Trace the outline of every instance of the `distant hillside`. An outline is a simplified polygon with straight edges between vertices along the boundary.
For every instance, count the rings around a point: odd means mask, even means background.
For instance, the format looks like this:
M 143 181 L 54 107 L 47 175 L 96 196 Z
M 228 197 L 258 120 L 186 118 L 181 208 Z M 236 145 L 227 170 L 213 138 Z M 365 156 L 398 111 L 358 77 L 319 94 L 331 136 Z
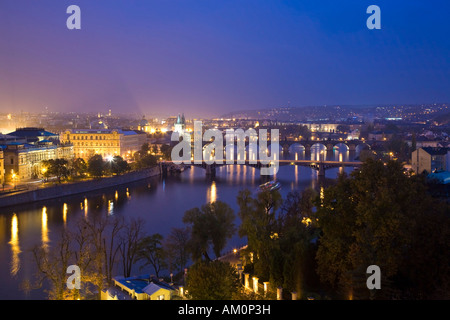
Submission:
M 359 115 L 362 113 L 367 114 L 375 111 L 375 106 L 307 106 L 305 107 L 280 107 L 268 109 L 252 110 L 244 110 L 231 112 L 220 116 L 223 118 L 254 119 L 265 119 L 285 121 L 304 121 L 321 119 L 326 120 L 340 120 L 350 118 L 357 114 Z
M 437 122 L 438 122 L 439 125 L 445 125 L 450 124 L 450 112 L 447 113 L 443 114 L 442 114 L 435 117 L 434 118 L 433 120 Z

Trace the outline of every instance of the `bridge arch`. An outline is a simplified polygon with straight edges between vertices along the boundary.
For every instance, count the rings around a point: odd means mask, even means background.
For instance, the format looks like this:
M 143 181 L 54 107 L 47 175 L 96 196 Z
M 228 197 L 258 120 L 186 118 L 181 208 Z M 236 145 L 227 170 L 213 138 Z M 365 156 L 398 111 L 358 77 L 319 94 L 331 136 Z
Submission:
M 343 142 L 340 142 L 338 143 L 333 146 L 333 150 L 336 150 L 340 152 L 345 152 L 350 150 L 350 148 L 347 144 Z
M 323 151 L 327 151 L 328 150 L 326 145 L 325 144 L 320 142 L 315 142 L 317 143 L 312 144 L 310 148 L 312 153 L 314 149 L 316 151 L 318 150 L 319 152 L 323 150 Z
M 368 144 L 364 142 L 363 142 L 359 144 L 358 144 L 355 149 L 355 151 L 359 153 L 360 152 L 363 150 L 371 150 L 371 146 Z
M 305 146 L 299 143 L 295 143 L 291 145 L 290 145 L 288 149 L 288 151 L 290 154 L 301 153 L 305 151 L 306 150 Z

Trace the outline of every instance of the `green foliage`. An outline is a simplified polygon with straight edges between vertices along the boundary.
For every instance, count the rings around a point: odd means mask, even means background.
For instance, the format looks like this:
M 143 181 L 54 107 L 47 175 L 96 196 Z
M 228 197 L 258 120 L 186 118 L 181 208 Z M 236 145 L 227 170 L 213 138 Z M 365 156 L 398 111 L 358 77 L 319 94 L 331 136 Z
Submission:
M 228 263 L 216 260 L 214 261 L 199 261 L 189 268 L 186 280 L 186 287 L 189 297 L 194 300 L 230 300 L 233 296 L 239 292 L 240 283 L 238 275 L 235 268 Z
M 109 164 L 111 172 L 112 173 L 117 175 L 122 174 L 129 171 L 130 169 L 130 167 L 127 161 L 126 161 L 120 156 L 115 156 L 111 161 Z
M 88 168 L 87 170 L 90 176 L 97 178 L 102 177 L 104 173 L 105 169 L 105 163 L 101 155 L 97 154 L 88 159 Z
M 161 151 L 163 160 L 167 160 L 170 161 L 171 159 L 172 146 L 165 144 L 163 144 L 160 148 L 160 153 Z
M 365 270 L 370 265 L 379 265 L 387 288 L 376 293 L 378 298 L 391 298 L 395 295 L 410 296 L 431 295 L 441 291 L 449 285 L 448 277 L 450 268 L 448 254 L 450 247 L 447 241 L 442 240 L 450 235 L 449 218 L 445 213 L 445 207 L 431 198 L 427 193 L 423 181 L 404 175 L 400 163 L 391 161 L 386 165 L 381 162 L 368 159 L 359 170 L 355 171 L 348 177 L 344 175 L 339 177 L 337 184 L 326 189 L 322 201 L 317 200 L 317 219 L 322 233 L 317 254 L 318 270 L 321 280 L 344 292 L 353 292 L 354 298 L 373 298 L 365 287 Z M 440 225 L 439 230 L 432 231 L 432 226 Z M 409 288 L 407 293 L 402 289 L 402 284 Z M 432 259 L 439 267 L 430 264 Z
M 313 210 L 312 199 L 315 194 L 312 190 L 307 189 L 302 193 L 290 193 L 284 201 L 278 192 L 261 192 L 254 198 L 248 190 L 241 191 L 237 198 L 240 209 L 239 213 L 242 223 L 239 229 L 239 236 L 247 236 L 248 243 L 246 263 L 244 270 L 249 270 L 264 280 L 270 280 L 273 286 L 281 286 L 286 289 L 300 293 L 305 286 L 310 285 L 306 280 L 306 276 L 310 276 L 309 270 L 315 268 L 314 261 L 315 246 L 311 241 L 317 236 L 313 221 L 306 219 L 311 219 Z M 313 281 L 313 276 L 308 278 Z M 250 258 L 250 252 L 253 253 Z
M 205 259 L 210 260 L 208 253 L 211 246 L 216 257 L 219 257 L 221 251 L 225 246 L 228 239 L 232 237 L 235 232 L 235 227 L 234 222 L 235 216 L 233 211 L 228 204 L 220 201 L 204 204 L 201 208 L 194 208 L 186 211 L 183 218 L 183 222 L 191 226 L 191 234 L 189 242 L 189 247 L 192 254 L 192 259 L 195 260 L 201 259 L 202 255 Z
M 163 235 L 157 233 L 150 236 L 146 236 L 139 241 L 137 248 L 136 261 L 143 261 L 144 263 L 142 267 L 149 265 L 151 265 L 155 271 L 156 277 L 159 277 L 159 272 L 166 266 L 164 261 L 165 257 L 165 252 L 162 246 Z
M 137 161 L 137 168 L 139 169 L 151 167 L 157 165 L 158 161 L 158 160 L 157 156 L 151 154 L 147 154 L 145 155 Z
M 64 159 L 51 159 L 47 160 L 43 160 L 42 162 L 42 166 L 47 169 L 44 173 L 44 177 L 56 176 L 58 180 L 59 184 L 60 183 L 62 179 L 66 179 L 69 176 L 68 161 Z
M 140 150 L 134 153 L 134 158 L 135 162 L 134 165 L 134 169 L 141 169 L 155 166 L 158 162 L 158 157 L 155 155 L 151 154 L 151 151 L 154 152 L 156 145 L 151 146 L 147 143 L 146 143 L 142 145 Z
M 172 228 L 163 245 L 165 250 L 167 254 L 166 259 L 168 266 L 170 272 L 177 270 L 181 273 L 183 272 L 187 264 L 189 258 L 188 245 L 190 234 L 190 230 L 187 228 Z
M 84 159 L 80 158 L 76 158 L 71 161 L 71 166 L 70 164 L 71 170 L 71 175 L 74 177 L 79 176 L 83 176 L 87 173 L 88 167 L 88 166 Z
M 410 160 L 411 159 L 412 147 L 411 147 L 406 143 L 402 137 L 397 135 L 393 135 L 391 139 L 388 142 L 386 147 L 386 151 L 390 153 L 391 152 L 401 161 L 406 162 Z

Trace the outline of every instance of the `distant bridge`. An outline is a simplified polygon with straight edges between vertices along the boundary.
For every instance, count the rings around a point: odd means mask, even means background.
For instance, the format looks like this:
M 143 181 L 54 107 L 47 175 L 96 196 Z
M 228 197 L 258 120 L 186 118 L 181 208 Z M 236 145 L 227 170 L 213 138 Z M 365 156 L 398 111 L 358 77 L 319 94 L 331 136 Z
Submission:
M 313 160 L 279 160 L 272 161 L 268 164 L 262 163 L 258 160 L 227 160 L 217 163 L 210 163 L 203 160 L 201 161 L 193 161 L 186 163 L 180 165 L 183 166 L 193 166 L 202 168 L 206 170 L 206 174 L 214 176 L 217 168 L 218 167 L 226 165 L 246 165 L 258 169 L 272 165 L 276 161 L 279 166 L 293 165 L 310 167 L 318 171 L 318 176 L 324 176 L 327 169 L 339 167 L 359 167 L 363 163 L 358 161 L 335 161 Z M 176 164 L 171 161 L 160 162 L 161 170 L 163 173 L 168 171 L 172 167 L 181 166 Z
M 357 140 L 288 140 L 287 139 L 278 141 L 278 144 L 281 150 L 285 153 L 290 152 L 291 147 L 296 146 L 302 147 L 305 149 L 305 153 L 310 153 L 313 146 L 323 146 L 326 152 L 333 151 L 336 146 L 341 145 L 345 145 L 348 151 L 356 151 L 358 146 L 359 147 L 371 149 L 374 141 Z M 203 149 L 212 142 L 206 141 L 202 141 Z M 269 139 L 267 142 L 267 146 L 270 150 L 271 144 Z M 246 139 L 245 144 L 246 148 L 250 145 Z M 194 142 L 192 142 L 192 149 L 194 149 Z M 224 146 L 224 152 L 226 147 Z
M 356 151 L 356 148 L 359 146 L 366 148 L 371 149 L 371 145 L 370 142 L 359 140 L 301 140 L 297 141 L 293 140 L 282 140 L 278 143 L 284 152 L 289 152 L 289 150 L 292 146 L 297 145 L 304 147 L 306 154 L 310 152 L 312 147 L 316 145 L 320 145 L 325 146 L 326 151 L 331 151 L 338 145 L 345 145 L 349 151 Z

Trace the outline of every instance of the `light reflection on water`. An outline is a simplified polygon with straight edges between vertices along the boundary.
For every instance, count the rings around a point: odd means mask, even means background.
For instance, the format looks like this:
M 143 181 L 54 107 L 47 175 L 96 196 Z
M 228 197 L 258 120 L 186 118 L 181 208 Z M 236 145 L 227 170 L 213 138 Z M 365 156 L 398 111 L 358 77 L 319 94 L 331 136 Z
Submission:
M 258 185 L 268 180 L 260 177 L 259 170 L 251 167 L 238 165 L 228 165 L 217 168 L 216 176 L 213 180 L 206 176 L 204 169 L 191 167 L 180 174 L 164 178 L 156 177 L 127 185 L 105 190 L 11 208 L 0 209 L 0 261 L 5 262 L 0 264 L 0 299 L 46 299 L 46 294 L 42 291 L 32 291 L 28 296 L 18 288 L 24 279 L 32 280 L 35 272 L 35 265 L 30 250 L 36 245 L 42 245 L 50 251 L 53 243 L 57 243 L 60 232 L 66 228 L 70 230 L 72 224 L 81 218 L 89 219 L 100 215 L 111 216 L 121 216 L 129 218 L 141 218 L 145 220 L 145 229 L 149 234 L 158 233 L 166 236 L 173 227 L 183 227 L 182 218 L 185 211 L 211 201 L 220 200 L 228 203 L 237 215 L 238 210 L 236 199 L 239 191 L 246 188 L 256 192 Z M 350 172 L 352 168 L 334 168 L 326 171 L 326 180 L 318 181 L 317 171 L 308 167 L 288 165 L 281 166 L 276 176 L 282 187 L 280 191 L 284 197 L 291 191 L 304 189 L 310 187 L 323 192 L 323 183 L 335 178 L 340 171 Z M 346 150 L 335 149 L 335 150 L 322 153 L 326 160 L 351 161 L 356 155 Z M 292 160 L 305 158 L 304 150 L 299 149 L 287 154 L 281 154 L 282 158 Z M 236 235 L 229 242 L 225 250 L 242 245 L 246 242 Z M 311 160 L 319 155 L 324 146 L 312 147 Z M 239 224 L 238 218 L 235 223 Z

